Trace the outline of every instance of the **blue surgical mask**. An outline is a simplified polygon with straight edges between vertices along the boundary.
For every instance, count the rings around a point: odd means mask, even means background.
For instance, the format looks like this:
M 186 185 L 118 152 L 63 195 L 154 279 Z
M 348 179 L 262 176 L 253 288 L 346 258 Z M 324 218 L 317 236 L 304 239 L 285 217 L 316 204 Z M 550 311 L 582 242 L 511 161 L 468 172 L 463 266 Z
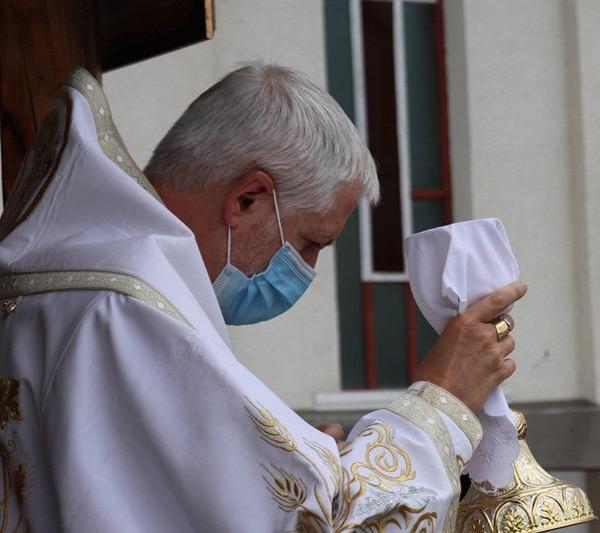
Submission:
M 282 246 L 274 255 L 265 270 L 249 277 L 231 264 L 231 229 L 228 227 L 227 263 L 214 281 L 213 286 L 226 323 L 232 325 L 252 324 L 270 319 L 286 311 L 293 306 L 307 289 L 317 273 L 303 259 L 297 250 L 288 242 L 284 238 L 276 197 L 274 192 L 275 211 L 281 239 Z

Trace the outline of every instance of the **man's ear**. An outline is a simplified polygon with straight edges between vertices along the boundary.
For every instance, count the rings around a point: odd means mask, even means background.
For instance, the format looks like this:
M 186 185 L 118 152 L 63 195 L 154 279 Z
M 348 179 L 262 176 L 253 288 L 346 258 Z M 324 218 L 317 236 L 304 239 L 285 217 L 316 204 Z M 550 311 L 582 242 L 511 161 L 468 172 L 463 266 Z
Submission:
M 272 179 L 266 172 L 259 170 L 252 170 L 236 181 L 226 195 L 224 203 L 224 218 L 226 223 L 233 229 L 237 227 L 243 217 L 256 214 L 267 205 L 272 210 L 274 185 Z

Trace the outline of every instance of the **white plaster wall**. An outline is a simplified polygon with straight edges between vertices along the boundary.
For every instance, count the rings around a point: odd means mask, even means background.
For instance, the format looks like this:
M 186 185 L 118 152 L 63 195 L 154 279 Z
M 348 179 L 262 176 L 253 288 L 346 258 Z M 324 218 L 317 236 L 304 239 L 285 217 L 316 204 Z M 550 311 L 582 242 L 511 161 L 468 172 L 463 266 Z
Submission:
M 213 40 L 104 74 L 103 80 L 116 122 L 134 158 L 142 167 L 147 161 L 153 148 L 171 125 L 194 98 L 241 62 L 256 59 L 272 61 L 302 70 L 320 85 L 326 86 L 322 4 L 319 0 L 216 0 L 216 32 Z M 311 407 L 313 392 L 339 388 L 339 352 L 333 250 L 323 252 L 318 264 L 318 277 L 308 293 L 294 309 L 284 316 L 263 325 L 230 329 L 236 355 L 294 407 Z
M 600 91 L 600 42 L 598 38 L 598 26 L 600 22 L 600 2 L 593 0 L 576 0 L 565 4 L 565 17 L 571 44 L 567 65 L 571 91 L 570 110 L 573 116 L 571 123 L 571 154 L 574 188 L 573 196 L 575 231 L 577 247 L 575 261 L 579 304 L 578 311 L 578 320 L 584 368 L 581 378 L 581 385 L 587 396 L 600 403 L 600 233 L 597 229 L 597 218 L 600 208 L 600 110 L 598 102 Z
M 452 165 L 455 197 L 455 213 L 459 219 L 495 216 L 503 221 L 520 264 L 523 279 L 529 284 L 529 295 L 515 308 L 518 372 L 506 385 L 511 399 L 521 401 L 594 397 L 593 387 L 585 383 L 589 371 L 598 368 L 598 355 L 591 341 L 582 341 L 580 327 L 582 306 L 579 295 L 593 288 L 588 284 L 581 288 L 579 272 L 590 272 L 584 228 L 593 232 L 589 219 L 574 216 L 582 207 L 582 196 L 573 194 L 574 166 L 574 148 L 579 148 L 582 140 L 573 137 L 574 114 L 579 112 L 577 105 L 580 88 L 569 75 L 574 35 L 578 36 L 579 26 L 568 26 L 567 2 L 559 0 L 446 0 L 446 11 Z M 588 106 L 593 104 L 592 93 L 598 94 L 597 82 L 590 81 L 586 91 Z M 582 22 L 597 28 L 600 21 L 599 13 L 592 13 L 595 18 Z M 597 132 L 597 121 L 586 127 Z M 587 200 L 600 208 L 597 197 Z M 597 54 L 597 40 L 594 36 L 593 50 Z M 598 171 L 597 161 L 589 162 Z M 597 233 L 589 238 L 597 241 Z M 580 260 L 587 264 L 578 268 Z

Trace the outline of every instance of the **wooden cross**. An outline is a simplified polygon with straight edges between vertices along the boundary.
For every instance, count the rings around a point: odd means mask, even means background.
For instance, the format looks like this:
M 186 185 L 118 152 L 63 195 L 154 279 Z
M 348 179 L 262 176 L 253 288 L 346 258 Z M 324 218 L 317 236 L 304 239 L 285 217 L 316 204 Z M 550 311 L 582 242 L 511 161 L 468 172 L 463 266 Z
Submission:
M 6 201 L 23 159 L 36 131 L 59 88 L 76 66 L 84 66 L 100 81 L 103 72 L 184 46 L 211 38 L 214 30 L 214 12 L 211 0 L 0 0 L 0 90 L 3 196 Z

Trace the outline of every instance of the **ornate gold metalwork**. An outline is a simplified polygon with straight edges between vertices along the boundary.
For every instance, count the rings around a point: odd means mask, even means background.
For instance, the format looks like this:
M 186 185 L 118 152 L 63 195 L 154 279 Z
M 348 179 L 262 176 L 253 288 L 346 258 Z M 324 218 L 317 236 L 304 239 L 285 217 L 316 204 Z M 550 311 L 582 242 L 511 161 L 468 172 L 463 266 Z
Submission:
M 0 307 L 3 315 L 5 317 L 13 313 L 16 309 L 21 298 L 17 297 L 15 298 L 10 298 L 3 301 L 2 302 Z
M 534 458 L 525 440 L 527 428 L 523 414 L 515 411 L 515 418 L 519 439 L 520 453 L 514 465 L 514 475 L 512 483 L 505 488 L 495 489 L 489 484 L 472 484 L 465 498 L 460 504 L 456 531 L 464 533 L 536 533 L 554 530 L 594 520 L 596 519 L 589 500 L 582 489 L 553 477 L 541 468 Z

